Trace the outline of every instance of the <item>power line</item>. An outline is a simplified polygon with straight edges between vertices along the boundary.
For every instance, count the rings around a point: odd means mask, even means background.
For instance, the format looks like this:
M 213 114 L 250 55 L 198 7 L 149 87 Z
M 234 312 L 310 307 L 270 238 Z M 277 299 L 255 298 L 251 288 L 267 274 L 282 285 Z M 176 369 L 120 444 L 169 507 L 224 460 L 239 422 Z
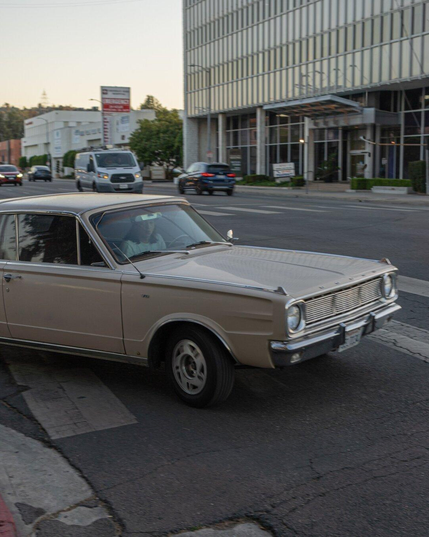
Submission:
M 4 4 L 0 3 L 0 9 L 4 8 L 9 9 L 34 9 L 57 8 L 84 7 L 88 6 L 89 7 L 109 5 L 117 5 L 125 3 L 131 3 L 142 2 L 145 0 L 90 0 L 86 2 L 79 0 L 76 2 L 70 2 L 70 0 L 68 2 L 60 3 L 39 3 L 35 4 L 25 3 L 24 4 L 8 3 Z

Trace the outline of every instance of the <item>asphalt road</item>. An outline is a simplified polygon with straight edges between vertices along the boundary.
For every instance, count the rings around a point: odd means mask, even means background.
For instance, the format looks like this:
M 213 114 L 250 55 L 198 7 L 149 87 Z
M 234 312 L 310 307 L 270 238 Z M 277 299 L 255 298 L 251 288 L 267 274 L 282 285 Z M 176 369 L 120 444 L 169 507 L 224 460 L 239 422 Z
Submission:
M 125 537 L 164 534 L 222 521 L 246 518 L 254 519 L 278 536 L 322 537 L 343 536 L 427 536 L 429 524 L 428 427 L 429 396 L 428 367 L 423 353 L 400 344 L 367 338 L 360 345 L 344 354 L 333 354 L 281 371 L 239 370 L 233 395 L 222 407 L 206 410 L 191 409 L 179 403 L 168 389 L 163 374 L 128 366 L 67 357 L 43 357 L 28 351 L 5 349 L 1 351 L 0 388 L 0 423 L 57 449 L 94 489 L 98 500 L 110 511 L 117 533 Z M 223 234 L 232 228 L 240 243 L 325 252 L 379 259 L 387 256 L 405 276 L 429 282 L 429 207 L 310 199 L 296 199 L 248 192 L 230 198 L 225 195 L 186 196 Z M 24 399 L 26 388 L 9 373 L 23 362 L 32 365 L 33 381 L 46 366 L 75 374 L 92 390 L 91 379 L 96 378 L 136 421 L 127 425 L 95 430 L 88 433 L 53 439 L 35 420 Z M 399 301 L 403 308 L 392 331 L 407 331 L 409 342 L 429 346 L 429 296 L 422 281 L 420 294 L 402 293 Z M 0 189 L 0 198 L 72 190 L 73 182 L 58 182 Z M 174 186 L 147 185 L 146 194 L 176 193 Z M 92 532 L 75 535 L 110 536 L 94 526 Z M 112 415 L 119 410 L 112 404 Z

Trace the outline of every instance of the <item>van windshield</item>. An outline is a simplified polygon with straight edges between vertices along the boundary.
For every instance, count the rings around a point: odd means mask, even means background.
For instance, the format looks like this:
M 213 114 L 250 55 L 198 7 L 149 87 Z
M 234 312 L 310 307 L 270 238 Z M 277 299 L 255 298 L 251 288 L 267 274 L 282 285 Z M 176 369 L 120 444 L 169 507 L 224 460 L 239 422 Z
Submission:
M 107 152 L 105 153 L 96 153 L 95 155 L 98 167 L 103 168 L 119 168 L 136 167 L 137 165 L 133 155 L 131 153 L 121 152 Z

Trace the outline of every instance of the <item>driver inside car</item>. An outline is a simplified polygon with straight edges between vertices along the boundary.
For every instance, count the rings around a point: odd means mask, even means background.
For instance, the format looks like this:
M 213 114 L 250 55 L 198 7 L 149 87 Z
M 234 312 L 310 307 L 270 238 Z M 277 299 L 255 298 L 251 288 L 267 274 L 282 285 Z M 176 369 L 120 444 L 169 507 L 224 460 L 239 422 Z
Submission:
M 157 251 L 166 249 L 166 245 L 162 236 L 156 232 L 156 220 L 162 215 L 159 213 L 150 213 L 152 214 L 139 215 L 133 222 L 131 230 L 129 231 L 121 245 L 122 252 L 129 258 L 136 256 L 149 251 Z

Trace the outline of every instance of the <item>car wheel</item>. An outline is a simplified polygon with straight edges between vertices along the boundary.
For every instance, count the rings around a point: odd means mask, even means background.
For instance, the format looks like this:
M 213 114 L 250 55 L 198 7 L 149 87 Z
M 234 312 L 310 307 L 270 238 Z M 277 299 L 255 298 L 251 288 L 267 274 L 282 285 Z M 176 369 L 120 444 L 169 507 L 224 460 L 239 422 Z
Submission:
M 212 190 L 210 190 L 208 191 L 209 195 L 213 195 L 214 191 Z
M 22 186 L 22 182 L 21 182 L 19 183 L 18 183 L 21 188 Z
M 184 188 L 179 185 L 178 187 L 178 191 L 180 194 L 184 194 L 185 192 Z
M 199 327 L 189 327 L 176 330 L 168 342 L 166 354 L 166 367 L 169 380 L 178 396 L 187 404 L 197 408 L 201 408 L 218 404 L 226 400 L 230 394 L 234 385 L 235 373 L 233 361 L 226 350 L 216 338 Z
M 77 189 L 79 192 L 83 192 L 83 189 L 81 185 L 80 181 L 77 181 L 76 185 Z
M 228 196 L 232 196 L 234 192 L 234 191 L 233 189 L 229 189 L 228 191 L 227 189 L 227 194 Z
M 52 182 L 52 178 L 47 181 Z
M 198 184 L 196 187 L 196 191 L 197 195 L 202 195 L 203 193 L 203 191 L 201 185 Z

